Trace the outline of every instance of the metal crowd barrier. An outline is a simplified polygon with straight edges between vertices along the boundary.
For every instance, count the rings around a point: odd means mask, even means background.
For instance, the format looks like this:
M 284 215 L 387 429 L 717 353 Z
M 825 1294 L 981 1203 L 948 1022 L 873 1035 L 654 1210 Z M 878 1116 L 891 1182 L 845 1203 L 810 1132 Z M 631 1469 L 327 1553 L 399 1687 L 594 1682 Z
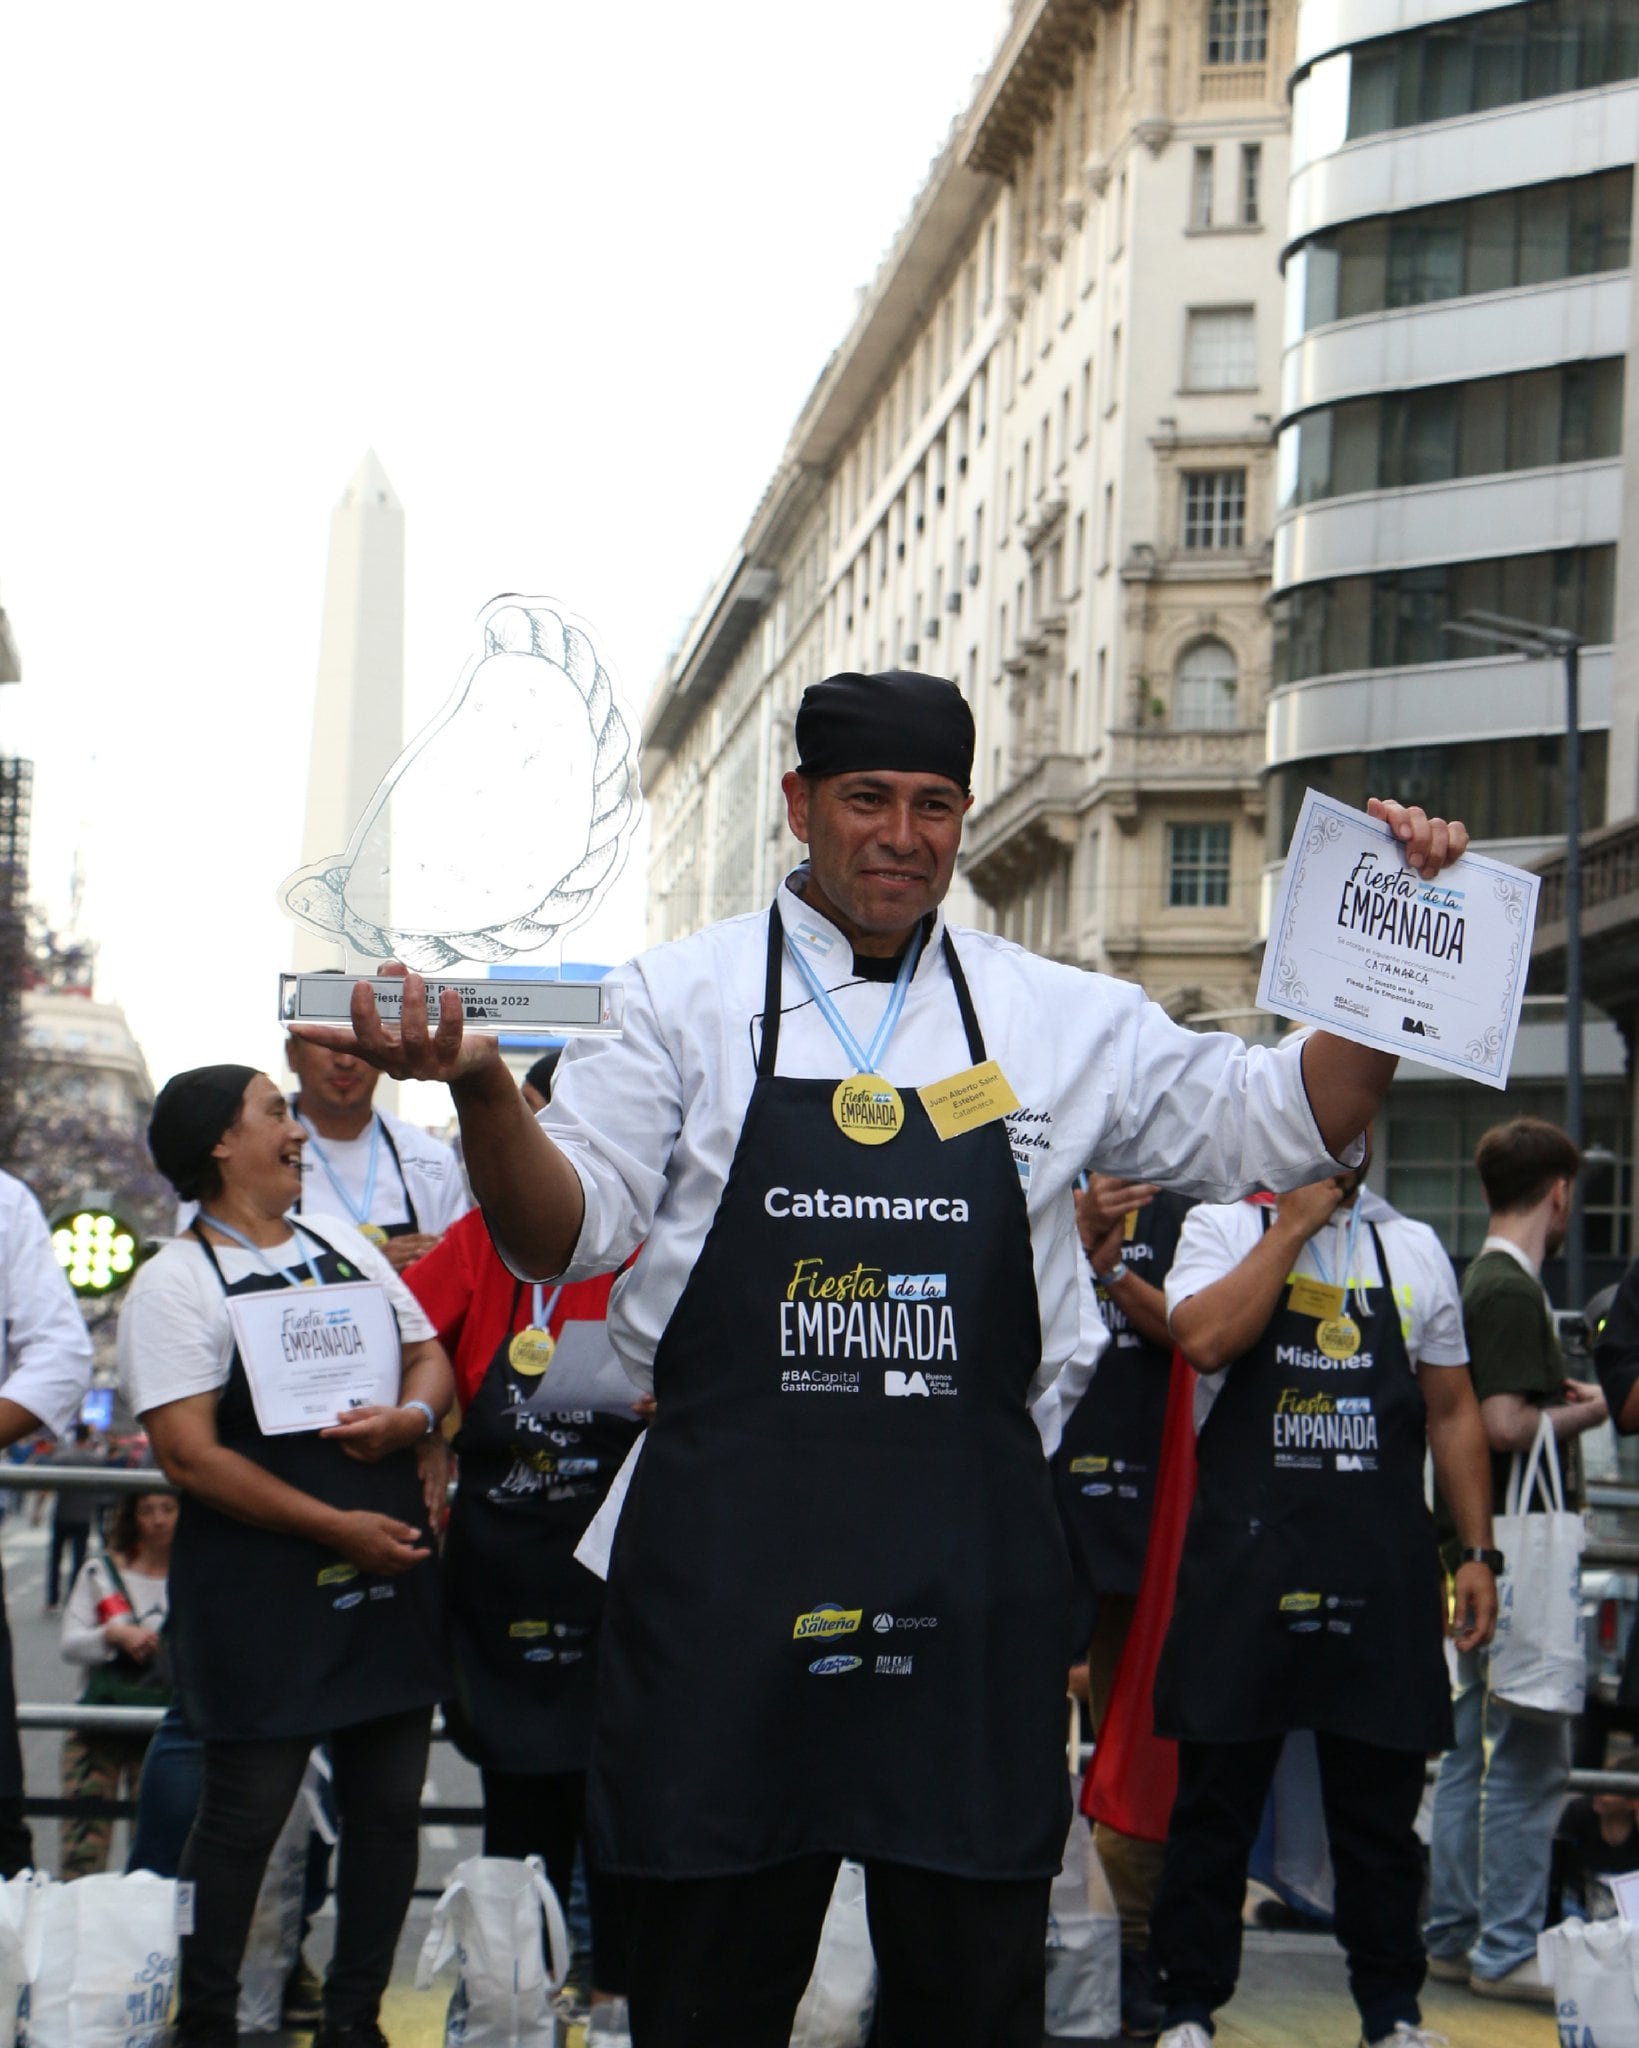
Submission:
M 0 1461 L 0 1492 L 90 1492 L 98 1494 L 174 1492 L 178 1490 L 157 1467 L 54 1465 L 46 1461 L 13 1465 Z

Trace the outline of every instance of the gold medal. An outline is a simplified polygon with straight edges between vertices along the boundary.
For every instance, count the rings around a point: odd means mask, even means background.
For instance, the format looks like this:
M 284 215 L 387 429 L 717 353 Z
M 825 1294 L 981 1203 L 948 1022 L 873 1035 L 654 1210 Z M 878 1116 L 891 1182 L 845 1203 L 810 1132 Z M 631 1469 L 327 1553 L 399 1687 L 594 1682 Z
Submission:
M 379 1249 L 385 1247 L 389 1241 L 388 1233 L 383 1227 L 373 1223 L 366 1222 L 359 1226 L 359 1234 L 368 1242 Z
M 519 1330 L 511 1339 L 508 1353 L 509 1363 L 514 1371 L 524 1376 L 535 1377 L 545 1373 L 556 1348 L 556 1342 L 549 1331 L 535 1327 Z
M 1326 1357 L 1340 1361 L 1353 1358 L 1360 1348 L 1361 1334 L 1358 1324 L 1349 1315 L 1339 1315 L 1319 1323 L 1316 1335 L 1317 1346 Z
M 858 1073 L 839 1083 L 833 1097 L 833 1117 L 841 1132 L 856 1143 L 875 1146 L 885 1143 L 895 1137 L 904 1125 L 905 1112 L 902 1100 L 896 1089 L 878 1074 Z

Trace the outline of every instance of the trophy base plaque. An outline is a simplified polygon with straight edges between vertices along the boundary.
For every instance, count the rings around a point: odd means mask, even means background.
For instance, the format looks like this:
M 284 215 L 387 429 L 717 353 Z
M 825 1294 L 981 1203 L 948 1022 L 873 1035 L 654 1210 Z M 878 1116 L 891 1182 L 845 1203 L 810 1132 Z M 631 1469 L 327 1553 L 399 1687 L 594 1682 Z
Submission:
M 452 990 L 462 999 L 465 1027 L 501 1037 L 582 1036 L 618 1036 L 621 1028 L 621 990 L 606 983 L 527 979 L 465 979 L 431 975 L 424 977 L 430 1017 L 435 1019 L 442 991 Z M 399 1017 L 403 980 L 395 976 L 355 976 L 321 972 L 280 975 L 279 1022 L 349 1027 L 352 991 L 361 984 L 373 989 L 381 1018 L 392 1024 Z

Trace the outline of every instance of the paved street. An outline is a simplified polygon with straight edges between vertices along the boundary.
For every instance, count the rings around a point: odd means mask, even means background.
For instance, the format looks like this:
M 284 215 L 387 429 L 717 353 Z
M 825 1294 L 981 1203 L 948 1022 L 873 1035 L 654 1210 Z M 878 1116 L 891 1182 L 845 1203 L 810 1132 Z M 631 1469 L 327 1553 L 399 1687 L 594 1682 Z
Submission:
M 1217 2040 L 1222 2048 L 1353 2048 L 1359 2036 L 1346 1989 L 1342 1956 L 1330 1939 L 1258 1932 L 1248 1935 L 1242 1990 L 1221 2018 Z M 47 1525 L 30 1526 L 28 1503 L 0 1524 L 0 1546 L 20 1701 L 61 1702 L 73 1698 L 79 1680 L 58 1654 L 58 1617 L 43 1614 Z M 1424 2000 L 1427 2024 L 1450 2037 L 1451 2048 L 1555 2048 L 1557 2033 L 1550 2015 L 1525 2008 L 1480 2002 L 1458 1988 L 1431 1985 Z M 384 2024 L 394 2048 L 439 2048 L 450 1977 L 426 1994 L 413 1990 L 415 1960 L 425 1934 L 431 1901 L 419 1898 L 406 1927 Z M 431 1893 L 441 1888 L 454 1864 L 478 1848 L 477 1830 L 435 1827 L 424 1830 L 419 1884 Z M 427 1796 L 449 1803 L 477 1804 L 478 1774 L 446 1742 L 435 1743 Z M 56 1793 L 60 1736 L 36 1733 L 24 1736 L 25 1771 L 31 1792 Z M 38 1862 L 49 1871 L 56 1861 L 56 1825 L 49 1820 L 33 1822 Z M 310 1953 L 321 1966 L 328 1944 L 328 1917 L 316 1926 Z M 121 1868 L 125 1851 L 122 1827 L 111 1867 Z M 564 2048 L 582 2048 L 577 2028 Z

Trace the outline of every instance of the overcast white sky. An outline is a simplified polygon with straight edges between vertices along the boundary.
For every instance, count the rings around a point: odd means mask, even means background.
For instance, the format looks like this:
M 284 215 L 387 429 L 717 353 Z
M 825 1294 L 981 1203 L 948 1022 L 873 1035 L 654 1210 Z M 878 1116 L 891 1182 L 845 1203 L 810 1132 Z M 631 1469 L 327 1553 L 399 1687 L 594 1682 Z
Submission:
M 352 0 L 261 6 L 95 3 L 14 9 L 8 17 L 0 183 L 6 193 L 0 590 L 23 655 L 25 683 L 0 691 L 0 748 L 36 762 L 32 892 L 62 916 L 76 852 L 87 877 L 83 929 L 100 943 L 99 995 L 124 1003 L 158 1083 L 178 1067 L 230 1058 L 279 1066 L 273 1003 L 289 940 L 273 889 L 297 862 L 330 508 L 372 445 L 407 509 L 407 719 L 412 732 L 454 685 L 479 605 L 503 589 L 556 594 L 599 628 L 601 650 L 637 704 L 747 521 L 801 405 L 994 46 L 1008 0 L 708 0 L 687 9 L 670 0 L 476 0 L 461 9 Z M 609 907 L 568 950 L 616 959 L 642 942 L 639 860 Z

